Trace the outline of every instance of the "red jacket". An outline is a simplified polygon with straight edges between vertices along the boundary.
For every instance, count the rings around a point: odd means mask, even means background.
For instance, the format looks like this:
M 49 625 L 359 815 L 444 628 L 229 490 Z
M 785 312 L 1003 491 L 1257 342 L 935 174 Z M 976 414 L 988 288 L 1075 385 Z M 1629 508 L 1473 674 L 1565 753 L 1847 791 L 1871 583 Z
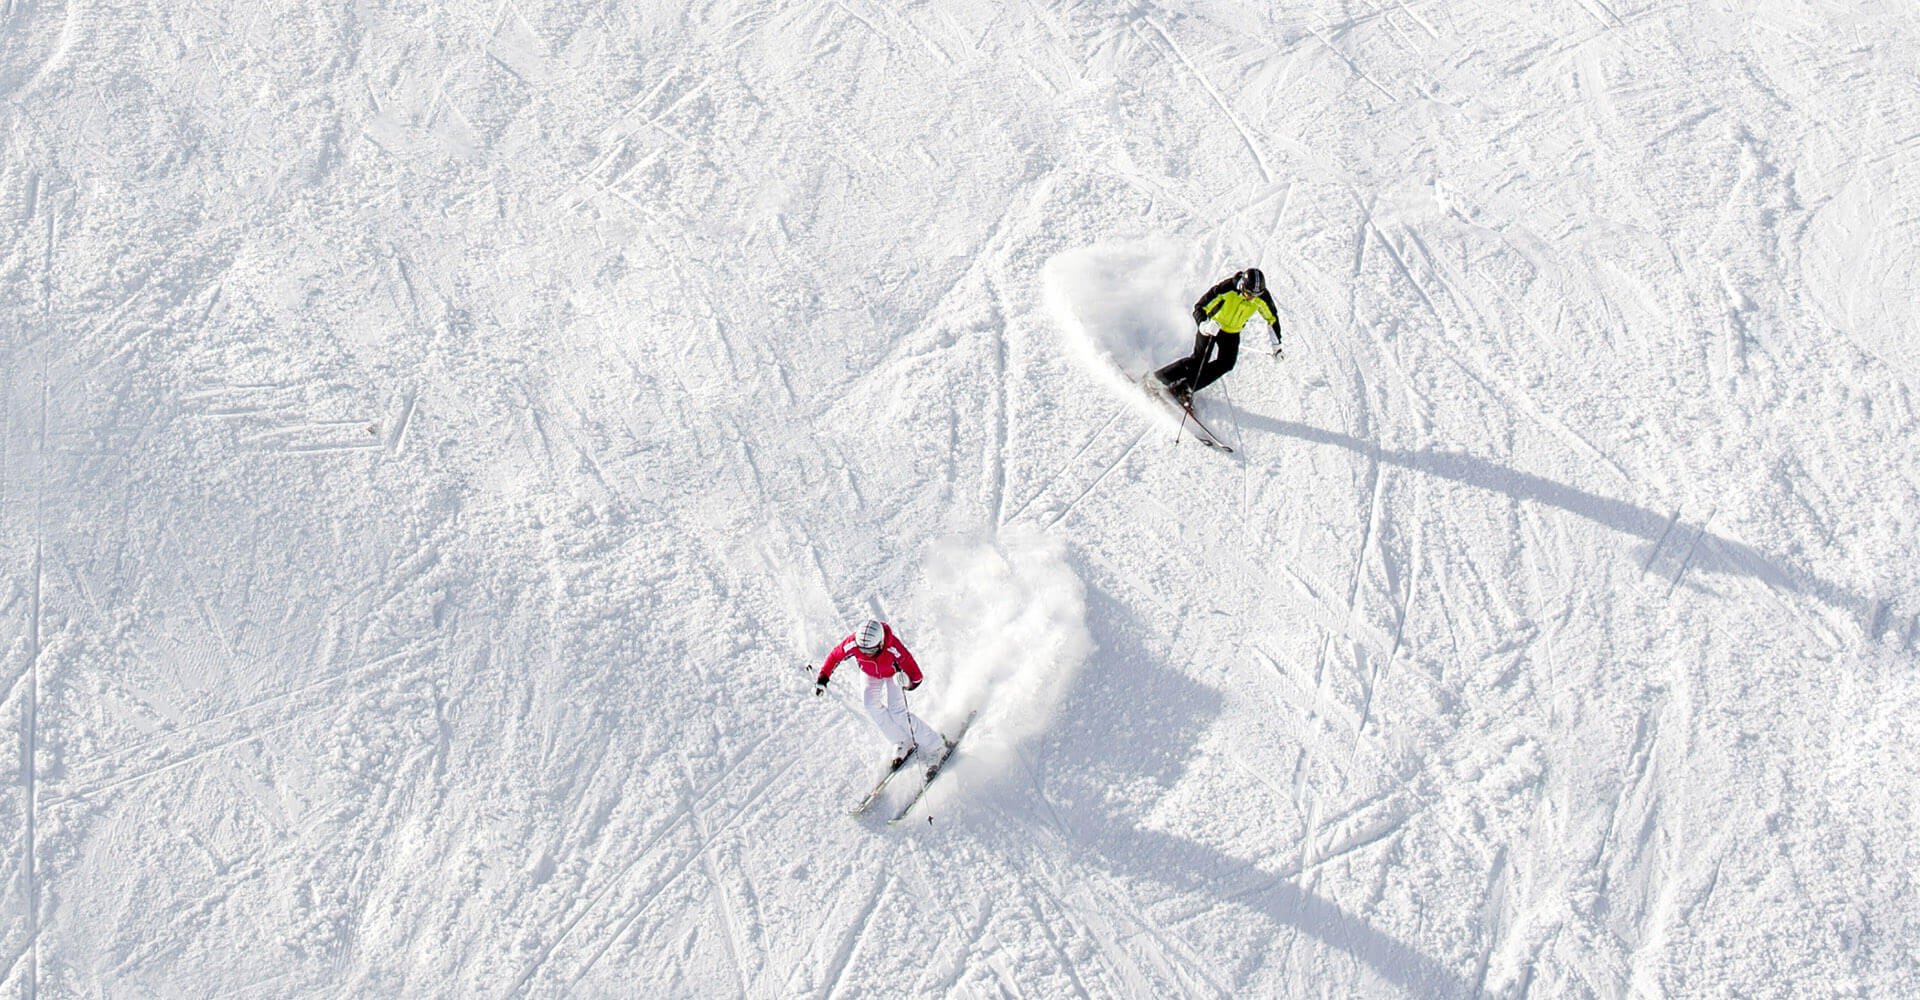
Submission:
M 882 646 L 877 654 L 870 656 L 858 648 L 854 635 L 850 634 L 839 643 L 827 657 L 818 675 L 818 683 L 827 683 L 836 668 L 844 661 L 850 658 L 857 662 L 864 673 L 877 678 L 891 677 L 896 671 L 904 671 L 911 683 L 918 684 L 922 678 L 922 674 L 914 658 L 889 627 L 885 626 Z

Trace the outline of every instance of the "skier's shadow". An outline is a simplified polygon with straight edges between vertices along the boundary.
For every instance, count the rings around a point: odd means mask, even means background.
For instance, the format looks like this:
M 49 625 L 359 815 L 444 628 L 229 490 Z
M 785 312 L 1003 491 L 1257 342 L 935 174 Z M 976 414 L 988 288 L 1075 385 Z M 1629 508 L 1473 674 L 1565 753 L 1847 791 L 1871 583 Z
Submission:
M 1143 825 L 1155 802 L 1182 779 L 1206 733 L 1225 707 L 1222 693 L 1162 664 L 1164 655 L 1149 647 L 1148 629 L 1093 585 L 1088 592 L 1089 623 L 1103 644 L 1070 692 L 1052 733 L 1058 738 L 1046 758 L 1045 779 L 1036 782 L 1055 832 L 1077 845 L 1076 855 L 1129 883 L 1153 882 L 1261 916 L 1348 954 L 1408 994 L 1426 997 L 1464 997 L 1471 992 L 1464 980 L 1440 963 L 1323 897 L 1269 870 L 1297 852 L 1297 845 L 1244 843 L 1243 857 Z M 1005 847 L 1012 851 L 1030 849 L 1036 838 L 1017 833 Z M 1185 812 L 1203 829 L 1227 817 Z M 1269 867 L 1258 863 L 1264 849 Z
M 1129 871 L 1126 863 L 1111 866 L 1114 872 L 1134 879 L 1149 878 L 1180 889 L 1209 894 L 1220 903 L 1259 913 L 1344 952 L 1407 995 L 1426 998 L 1465 998 L 1476 994 L 1465 979 L 1435 959 L 1347 911 L 1328 898 L 1301 887 L 1295 880 L 1277 876 L 1249 862 L 1182 838 L 1119 822 L 1123 817 L 1101 816 L 1096 835 L 1108 858 L 1152 861 Z M 1292 958 L 1278 941 L 1268 952 L 1284 963 Z
M 1637 536 L 1650 544 L 1644 552 L 1649 570 L 1657 565 L 1677 580 L 1688 567 L 1708 572 L 1752 577 L 1779 590 L 1810 596 L 1848 614 L 1872 632 L 1879 632 L 1888 602 L 1869 599 L 1808 571 L 1784 564 L 1748 545 L 1706 532 L 1702 526 L 1680 524 L 1678 518 L 1506 467 L 1466 453 L 1435 450 L 1415 451 L 1379 448 L 1375 442 L 1293 421 L 1270 418 L 1227 404 L 1239 426 L 1246 431 L 1283 435 L 1309 443 L 1335 446 L 1387 464 L 1527 501 L 1556 507 L 1625 534 Z M 1684 557 L 1675 552 L 1663 553 L 1663 545 L 1676 549 L 1688 543 Z

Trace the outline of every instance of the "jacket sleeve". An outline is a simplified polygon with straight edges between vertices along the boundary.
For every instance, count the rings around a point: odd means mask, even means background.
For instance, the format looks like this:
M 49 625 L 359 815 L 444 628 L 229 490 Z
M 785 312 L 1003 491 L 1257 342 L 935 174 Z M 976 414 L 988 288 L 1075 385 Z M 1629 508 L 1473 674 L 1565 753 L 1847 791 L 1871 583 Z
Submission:
M 852 638 L 850 634 L 847 638 L 836 644 L 828 655 L 817 676 L 817 683 L 823 684 L 827 682 L 836 668 L 847 656 L 845 649 Z
M 1229 277 L 1206 291 L 1193 307 L 1193 318 L 1196 325 L 1204 322 L 1220 308 L 1219 298 L 1233 289 L 1234 277 Z
M 1255 300 L 1256 307 L 1262 316 L 1273 330 L 1277 337 L 1281 332 L 1277 316 L 1277 306 L 1272 298 L 1269 290 L 1263 290 Z
M 922 672 L 912 654 L 898 638 L 889 634 L 889 640 L 897 654 L 898 665 L 906 674 L 910 682 L 917 685 L 922 679 Z

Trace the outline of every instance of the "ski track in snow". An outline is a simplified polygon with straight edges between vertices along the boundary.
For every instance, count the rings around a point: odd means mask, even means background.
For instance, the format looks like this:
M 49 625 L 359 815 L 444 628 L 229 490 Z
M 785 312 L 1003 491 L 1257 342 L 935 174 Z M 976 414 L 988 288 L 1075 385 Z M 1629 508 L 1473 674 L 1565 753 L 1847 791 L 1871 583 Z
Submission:
M 13 721 L 0 992 L 8 996 L 1602 997 L 1920 995 L 1914 870 L 1920 521 L 1919 311 L 1919 18 L 1907 11 L 1579 3 L 1140 6 L 721 2 L 702 6 L 506 3 L 258 8 L 0 3 L 7 155 L 0 163 L 0 712 Z M 914 706 L 943 726 L 983 709 L 956 762 L 901 827 L 845 817 L 881 752 L 852 679 L 808 697 L 825 648 L 863 614 L 887 613 L 930 671 Z M 1221 275 L 1257 262 L 1280 300 L 1285 360 L 1251 327 L 1237 368 L 1198 402 L 1236 452 L 1194 448 L 1127 380 L 1188 350 L 1190 298 Z

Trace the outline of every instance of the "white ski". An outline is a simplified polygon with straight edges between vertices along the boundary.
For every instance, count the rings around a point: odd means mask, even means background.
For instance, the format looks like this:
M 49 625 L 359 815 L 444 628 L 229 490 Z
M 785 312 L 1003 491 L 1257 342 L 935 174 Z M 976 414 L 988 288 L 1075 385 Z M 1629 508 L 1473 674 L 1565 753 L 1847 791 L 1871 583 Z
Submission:
M 968 716 L 955 732 L 952 738 L 946 740 L 941 754 L 926 770 L 926 777 L 922 784 L 889 822 L 890 826 L 900 823 L 920 800 L 952 755 L 958 743 L 972 724 L 978 713 L 976 710 Z
M 894 776 L 904 769 L 906 761 L 912 757 L 903 758 L 899 765 L 886 768 L 870 791 L 848 814 L 855 816 L 859 816 L 863 814 L 875 803 Z

